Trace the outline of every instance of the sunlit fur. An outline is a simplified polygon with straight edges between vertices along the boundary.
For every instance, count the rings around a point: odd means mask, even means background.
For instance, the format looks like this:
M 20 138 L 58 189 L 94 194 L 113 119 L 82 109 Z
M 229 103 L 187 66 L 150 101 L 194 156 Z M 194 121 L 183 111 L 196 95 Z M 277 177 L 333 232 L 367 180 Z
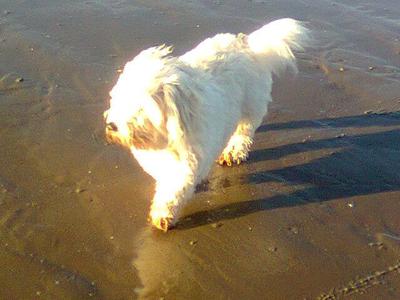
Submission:
M 118 81 L 110 93 L 110 107 L 104 114 L 107 125 L 106 134 L 109 140 L 127 147 L 145 171 L 156 180 L 156 189 L 150 209 L 150 220 L 155 227 L 167 231 L 176 221 L 182 207 L 192 196 L 196 185 L 206 178 L 214 161 L 229 165 L 246 160 L 255 130 L 261 123 L 267 111 L 267 105 L 271 100 L 272 74 L 278 75 L 287 68 L 297 71 L 294 56 L 291 50 L 301 50 L 307 39 L 307 31 L 299 22 L 292 19 L 281 19 L 268 24 L 249 35 L 219 34 L 202 42 L 192 50 L 179 57 L 171 56 L 172 48 L 163 46 L 155 47 L 143 51 L 131 61 L 127 63 Z

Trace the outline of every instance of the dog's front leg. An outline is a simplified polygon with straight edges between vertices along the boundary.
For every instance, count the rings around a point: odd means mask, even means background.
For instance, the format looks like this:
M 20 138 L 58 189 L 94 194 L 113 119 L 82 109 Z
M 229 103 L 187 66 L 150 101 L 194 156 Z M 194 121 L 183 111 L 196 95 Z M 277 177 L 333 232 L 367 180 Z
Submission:
M 152 223 L 156 228 L 166 231 L 172 227 L 176 222 L 179 215 L 180 210 L 183 206 L 187 199 L 193 195 L 194 189 L 193 184 L 190 183 L 183 186 L 177 190 L 173 187 L 174 186 L 164 182 L 157 182 L 156 192 L 153 199 L 150 211 L 150 219 Z
M 164 168 L 164 172 L 160 172 L 160 176 L 155 178 L 156 180 L 156 191 L 151 205 L 149 217 L 153 225 L 157 228 L 166 231 L 175 224 L 179 215 L 181 209 L 190 197 L 193 195 L 196 182 L 196 164 L 185 159 L 183 160 L 177 160 L 174 158 L 164 160 L 164 162 L 168 167 Z

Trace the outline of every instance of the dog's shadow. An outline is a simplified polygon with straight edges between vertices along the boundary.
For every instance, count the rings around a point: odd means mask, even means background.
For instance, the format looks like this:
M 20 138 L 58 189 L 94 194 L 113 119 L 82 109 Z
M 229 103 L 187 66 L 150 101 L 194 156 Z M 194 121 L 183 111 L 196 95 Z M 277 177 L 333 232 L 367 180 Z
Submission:
M 400 175 L 398 171 L 400 167 L 400 129 L 395 127 L 400 125 L 400 112 L 376 114 L 312 121 L 298 121 L 286 123 L 263 125 L 258 131 L 288 129 L 310 127 L 315 128 L 327 126 L 333 128 L 378 126 L 383 127 L 393 127 L 389 130 L 360 135 L 344 136 L 300 143 L 285 145 L 277 148 L 253 151 L 250 155 L 249 163 L 281 158 L 287 155 L 314 150 L 330 148 L 341 148 L 331 155 L 300 165 L 269 171 L 263 171 L 247 175 L 241 179 L 241 184 L 259 184 L 274 181 L 280 181 L 289 184 L 304 184 L 310 187 L 287 194 L 283 194 L 271 197 L 232 203 L 211 210 L 197 212 L 180 220 L 175 229 L 187 229 L 223 220 L 236 218 L 261 211 L 328 201 L 341 198 L 400 190 Z

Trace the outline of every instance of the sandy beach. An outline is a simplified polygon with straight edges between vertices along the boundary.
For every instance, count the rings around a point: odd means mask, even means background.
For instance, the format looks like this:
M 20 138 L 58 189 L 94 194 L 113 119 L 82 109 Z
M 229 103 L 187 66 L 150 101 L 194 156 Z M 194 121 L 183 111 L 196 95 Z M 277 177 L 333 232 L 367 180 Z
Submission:
M 400 299 L 400 4 L 398 0 L 326 1 L 200 0 L 196 1 L 162 0 L 110 1 L 34 0 L 0 1 L 0 299 L 371 299 Z M 109 93 L 125 63 L 147 47 L 167 43 L 175 46 L 175 54 L 184 53 L 206 38 L 221 32 L 248 33 L 268 22 L 282 17 L 291 17 L 304 21 L 313 32 L 315 44 L 298 55 L 299 72 L 276 80 L 273 89 L 273 101 L 263 124 L 256 133 L 255 143 L 248 162 L 231 168 L 215 165 L 207 183 L 200 187 L 174 230 L 164 233 L 151 229 L 146 219 L 155 183 L 121 147 L 105 144 L 102 113 L 108 107 Z

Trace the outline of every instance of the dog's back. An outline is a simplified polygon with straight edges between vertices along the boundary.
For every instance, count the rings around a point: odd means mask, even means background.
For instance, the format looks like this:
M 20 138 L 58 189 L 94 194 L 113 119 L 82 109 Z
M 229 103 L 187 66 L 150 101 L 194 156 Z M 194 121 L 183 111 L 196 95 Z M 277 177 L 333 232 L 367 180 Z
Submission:
M 224 59 L 224 54 L 237 52 L 242 50 L 246 47 L 239 38 L 238 40 L 238 35 L 227 33 L 221 33 L 223 34 L 218 34 L 211 38 L 208 38 L 199 44 L 193 49 L 189 51 L 183 55 L 179 57 L 179 59 L 190 66 L 204 69 L 208 68 L 209 64 L 218 60 Z M 243 34 L 240 36 L 244 36 Z
M 271 22 L 250 34 L 249 35 L 241 34 L 236 35 L 227 33 L 219 34 L 207 39 L 202 42 L 192 50 L 182 55 L 179 59 L 190 66 L 207 70 L 211 65 L 220 60 L 224 60 L 229 56 L 237 54 L 247 54 L 259 60 L 259 63 L 269 65 L 268 69 L 277 75 L 287 68 L 297 71 L 293 50 L 303 50 L 303 47 L 310 41 L 308 31 L 299 21 L 288 18 L 284 18 Z

